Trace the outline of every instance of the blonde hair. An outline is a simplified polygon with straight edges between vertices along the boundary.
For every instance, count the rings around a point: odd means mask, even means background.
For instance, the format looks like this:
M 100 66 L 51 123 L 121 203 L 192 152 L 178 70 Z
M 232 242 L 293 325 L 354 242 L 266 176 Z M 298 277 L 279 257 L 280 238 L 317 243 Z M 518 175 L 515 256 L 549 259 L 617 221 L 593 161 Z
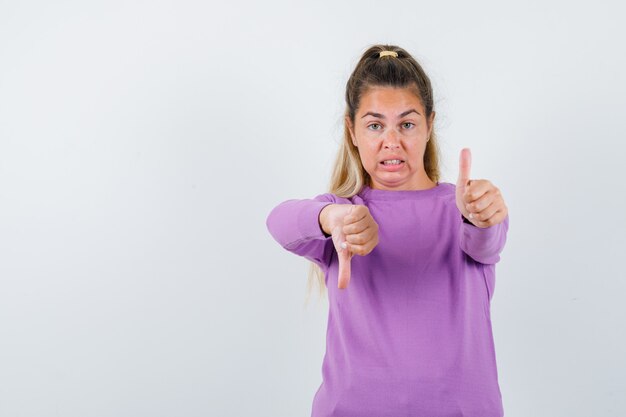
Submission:
M 406 50 L 394 45 L 377 44 L 369 47 L 363 54 L 347 82 L 345 96 L 346 104 L 343 139 L 339 147 L 334 164 L 328 190 L 339 197 L 349 198 L 357 194 L 365 184 L 371 187 L 371 179 L 361 162 L 358 150 L 351 139 L 347 118 L 354 124 L 356 114 L 362 97 L 369 88 L 377 86 L 405 87 L 414 90 L 424 107 L 427 123 L 434 109 L 433 91 L 430 80 L 418 62 Z M 440 158 L 436 134 L 433 126 L 424 154 L 424 169 L 429 178 L 435 182 L 439 182 L 440 178 L 439 162 Z M 307 290 L 307 302 L 314 282 L 318 285 L 320 298 L 327 292 L 324 273 L 317 264 L 310 261 Z M 380 51 L 395 51 L 398 57 L 390 56 L 380 57 Z

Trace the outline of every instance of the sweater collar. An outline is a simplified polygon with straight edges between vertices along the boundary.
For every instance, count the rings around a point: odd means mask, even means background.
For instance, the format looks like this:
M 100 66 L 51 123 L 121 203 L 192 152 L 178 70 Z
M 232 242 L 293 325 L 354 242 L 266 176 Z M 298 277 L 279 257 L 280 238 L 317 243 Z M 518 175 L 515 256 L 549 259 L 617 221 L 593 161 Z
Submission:
M 439 194 L 452 184 L 438 182 L 436 186 L 429 189 L 419 190 L 389 190 L 373 189 L 367 185 L 364 185 L 358 194 L 365 200 L 388 200 L 411 199 L 418 199 Z

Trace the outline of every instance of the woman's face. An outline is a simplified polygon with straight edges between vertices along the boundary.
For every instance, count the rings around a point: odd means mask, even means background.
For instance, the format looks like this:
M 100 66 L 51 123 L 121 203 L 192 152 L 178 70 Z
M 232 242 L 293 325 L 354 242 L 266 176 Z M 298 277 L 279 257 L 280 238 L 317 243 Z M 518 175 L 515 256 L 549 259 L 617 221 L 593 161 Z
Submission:
M 355 115 L 355 122 L 353 127 L 350 120 L 346 118 L 353 143 L 358 149 L 362 163 L 372 180 L 372 188 L 391 190 L 411 190 L 429 188 L 435 183 L 428 178 L 423 166 L 424 153 L 431 130 L 435 113 L 432 112 L 428 125 L 423 106 L 414 90 L 407 88 L 381 87 L 372 87 L 362 96 L 360 106 Z M 402 160 L 399 164 L 386 165 L 382 162 L 392 159 Z

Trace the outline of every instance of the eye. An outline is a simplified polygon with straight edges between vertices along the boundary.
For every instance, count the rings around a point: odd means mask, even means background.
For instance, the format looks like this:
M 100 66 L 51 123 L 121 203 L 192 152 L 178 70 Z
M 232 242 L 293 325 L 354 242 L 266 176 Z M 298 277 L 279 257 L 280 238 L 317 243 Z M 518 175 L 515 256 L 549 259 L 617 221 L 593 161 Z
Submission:
M 405 125 L 413 125 L 413 126 L 415 125 L 411 122 L 406 122 L 402 124 Z
M 377 123 L 373 123 L 369 125 L 368 128 L 371 128 L 373 126 L 379 126 L 381 125 Z M 378 129 L 369 129 L 372 130 L 380 130 Z

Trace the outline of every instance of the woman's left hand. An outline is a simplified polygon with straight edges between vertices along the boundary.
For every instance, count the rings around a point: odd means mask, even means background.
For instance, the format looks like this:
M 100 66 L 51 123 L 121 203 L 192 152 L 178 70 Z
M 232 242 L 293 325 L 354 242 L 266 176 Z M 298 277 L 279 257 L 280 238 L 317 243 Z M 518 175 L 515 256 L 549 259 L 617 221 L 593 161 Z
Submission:
M 508 214 L 508 209 L 501 194 L 499 189 L 489 181 L 481 179 L 475 180 L 470 180 L 471 160 L 471 153 L 469 148 L 465 148 L 461 150 L 459 170 L 459 175 L 456 186 L 456 205 L 462 215 L 474 225 L 481 228 L 489 227 L 497 224 L 503 222 Z

